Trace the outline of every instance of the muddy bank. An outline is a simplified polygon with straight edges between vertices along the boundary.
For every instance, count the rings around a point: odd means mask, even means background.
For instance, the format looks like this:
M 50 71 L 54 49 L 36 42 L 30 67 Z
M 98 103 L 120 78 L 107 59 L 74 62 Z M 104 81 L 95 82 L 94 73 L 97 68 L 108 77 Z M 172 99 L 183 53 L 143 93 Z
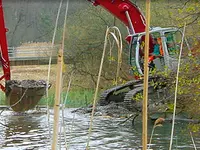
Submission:
M 137 114 L 141 114 L 142 112 L 142 106 L 141 102 L 133 102 L 131 109 L 130 108 L 129 106 L 127 109 L 126 103 L 122 102 L 114 102 L 112 101 L 106 105 L 100 105 L 100 103 L 97 104 L 95 108 L 95 112 L 94 115 L 97 116 L 102 116 L 119 117 L 129 117 L 130 115 Z M 90 105 L 86 107 L 81 107 L 72 111 L 72 113 L 90 114 L 92 111 L 93 107 L 94 106 Z M 156 112 L 160 112 L 160 110 L 161 108 L 160 106 L 156 106 L 153 104 L 154 105 L 149 105 L 148 109 L 149 113 L 150 114 L 155 114 Z M 154 115 L 154 118 L 159 116 L 156 116 Z M 162 111 L 164 113 L 164 109 L 163 111 Z
M 110 102 L 109 104 L 102 106 L 99 104 L 98 103 L 95 109 L 95 114 L 93 115 L 98 116 L 102 116 L 119 117 L 126 117 L 132 114 L 133 112 L 129 110 L 125 107 L 123 102 L 117 102 L 119 103 L 114 102 Z M 82 107 L 72 111 L 72 113 L 91 114 L 89 113 L 91 113 L 93 108 L 92 109 L 92 105 L 87 106 L 89 107 Z
M 127 121 L 131 121 L 132 123 L 132 125 L 134 125 L 136 120 L 141 121 L 142 119 L 142 112 L 140 111 L 135 111 L 135 109 L 131 110 L 130 110 L 126 108 L 124 103 L 123 102 L 115 103 L 117 102 L 112 102 L 108 104 L 103 106 L 99 105 L 99 104 L 96 106 L 94 116 L 110 117 L 119 118 L 127 118 L 120 124 L 123 124 L 127 122 Z M 152 120 L 152 124 L 159 118 L 164 118 L 165 122 L 173 123 L 172 122 L 173 116 L 172 112 L 169 112 L 163 109 L 164 106 L 161 107 L 163 108 L 159 107 L 149 108 L 148 111 L 148 116 L 149 120 Z M 200 122 L 200 120 L 191 118 L 186 113 L 182 112 L 177 114 L 176 113 L 175 121 L 178 122 L 182 122 L 195 124 L 199 124 Z M 90 115 L 92 111 L 92 105 L 91 105 L 87 107 L 83 107 L 70 111 L 73 113 L 88 114 Z
M 96 106 L 95 111 L 95 116 L 102 116 L 121 117 L 127 117 L 131 115 L 136 113 L 139 114 L 142 112 L 142 99 L 140 100 L 133 100 L 128 103 L 128 106 L 126 101 L 124 101 L 124 94 L 127 94 L 122 92 L 121 93 L 109 96 L 110 97 L 105 100 L 99 100 Z M 150 112 L 158 111 L 159 109 L 163 109 L 164 112 L 165 108 L 163 106 L 165 102 L 163 100 L 165 96 L 166 98 L 166 93 L 163 92 L 165 91 L 159 92 L 151 91 L 149 94 L 149 101 L 148 108 Z M 92 105 L 90 105 L 86 107 L 82 107 L 75 110 L 73 112 L 85 114 L 88 114 L 92 112 Z M 162 106 L 163 108 L 160 107 Z

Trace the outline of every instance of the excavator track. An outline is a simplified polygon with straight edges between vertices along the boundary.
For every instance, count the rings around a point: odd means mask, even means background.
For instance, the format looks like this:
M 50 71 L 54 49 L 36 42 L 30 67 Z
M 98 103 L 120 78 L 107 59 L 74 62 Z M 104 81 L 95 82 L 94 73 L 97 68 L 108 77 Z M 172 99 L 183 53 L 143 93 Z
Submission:
M 112 88 L 106 90 L 100 95 L 99 102 L 100 105 L 106 105 L 110 103 L 111 101 L 120 102 L 124 102 L 125 107 L 129 109 L 132 109 L 133 104 L 135 103 L 133 99 L 135 95 L 143 91 L 143 79 L 139 80 L 132 80 L 122 85 L 116 86 Z M 149 82 L 153 80 L 155 80 L 153 81 L 160 79 L 157 77 L 149 77 Z M 149 85 L 149 87 L 153 87 L 151 86 Z M 137 107 L 136 105 L 135 109 Z M 126 89 L 127 88 L 129 89 Z
M 130 81 L 125 84 L 113 87 L 113 88 L 105 90 L 100 96 L 99 101 L 100 105 L 105 105 L 109 103 L 110 102 L 109 97 L 112 95 L 114 95 L 114 93 L 120 90 L 124 89 L 128 87 L 128 88 L 132 89 L 135 84 L 138 84 L 143 82 L 143 80 L 132 80 Z
M 143 86 L 136 86 L 135 88 L 127 93 L 126 94 L 124 100 L 125 107 L 129 109 L 133 109 L 134 107 L 137 111 L 141 111 L 139 110 L 138 110 L 137 106 L 134 105 L 134 106 L 131 104 L 135 104 L 136 100 L 134 98 L 135 95 L 143 91 Z
M 143 84 L 137 84 L 139 85 L 135 85 L 133 90 L 132 90 L 127 93 L 126 94 L 124 98 L 124 104 L 127 109 L 132 110 L 130 109 L 135 109 L 135 110 L 140 112 L 142 111 L 142 107 L 140 101 L 141 100 L 139 96 L 139 98 L 134 97 L 139 93 L 142 93 L 143 91 Z M 152 89 L 153 89 L 155 88 L 151 85 L 148 86 L 149 90 L 149 93 L 151 93 Z

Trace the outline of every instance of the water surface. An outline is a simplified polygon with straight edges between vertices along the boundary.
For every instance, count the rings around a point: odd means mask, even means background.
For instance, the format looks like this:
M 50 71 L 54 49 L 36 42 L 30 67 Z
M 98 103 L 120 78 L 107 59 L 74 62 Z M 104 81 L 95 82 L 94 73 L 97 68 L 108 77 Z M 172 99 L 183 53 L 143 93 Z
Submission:
M 1 115 L 1 123 L 6 126 L 0 125 L 0 150 L 38 150 L 36 149 L 46 150 L 51 149 L 51 137 L 53 129 L 53 112 L 54 111 L 50 110 L 51 114 L 49 124 L 48 122 L 48 118 L 45 112 L 31 111 L 27 113 L 23 114 L 17 114 L 11 111 L 4 111 Z M 95 117 L 94 120 L 93 128 L 90 140 L 90 146 L 92 150 L 136 150 L 141 149 L 142 123 L 138 120 L 135 124 L 135 127 L 131 126 L 131 122 L 126 122 L 123 126 L 118 124 L 124 120 L 123 118 Z M 88 139 L 88 130 L 90 121 L 90 117 L 87 115 L 70 113 L 72 109 L 65 109 L 65 115 L 64 122 L 66 129 L 66 137 L 67 145 L 69 150 L 84 150 Z M 190 135 L 188 132 L 186 123 L 176 123 L 173 144 L 173 149 L 183 150 L 187 150 L 194 149 Z M 157 127 L 155 130 L 151 146 L 152 149 L 161 150 L 167 150 L 169 146 L 171 130 L 171 123 L 166 123 L 161 127 Z M 59 142 L 58 149 L 64 149 L 65 143 L 64 145 L 65 138 L 62 129 L 59 136 L 60 137 Z M 200 137 L 194 137 L 195 143 L 198 148 L 200 148 Z M 153 123 L 149 121 L 149 136 L 150 136 Z

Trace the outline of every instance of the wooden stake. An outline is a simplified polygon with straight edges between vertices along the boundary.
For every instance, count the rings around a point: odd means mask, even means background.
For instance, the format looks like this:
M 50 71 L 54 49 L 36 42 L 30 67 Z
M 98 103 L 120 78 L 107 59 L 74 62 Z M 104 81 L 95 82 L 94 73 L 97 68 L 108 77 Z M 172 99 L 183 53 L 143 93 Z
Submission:
M 185 36 L 186 22 L 185 23 L 183 31 L 182 40 L 180 50 L 178 61 L 177 73 L 176 78 L 175 94 L 174 103 L 173 115 L 172 120 L 172 125 L 171 134 L 170 143 L 169 150 L 173 149 L 172 148 L 173 140 L 174 127 L 175 123 L 176 112 L 177 98 L 178 89 L 179 77 L 180 66 L 181 64 L 181 59 L 183 48 L 184 40 Z
M 147 129 L 147 125 L 148 127 L 147 120 L 148 119 L 147 116 L 148 115 L 147 112 L 148 96 L 148 80 L 149 70 L 148 66 L 149 50 L 149 36 L 150 20 L 150 0 L 146 0 L 146 18 L 147 18 L 146 22 L 146 26 L 145 33 L 146 31 L 145 42 L 145 47 L 144 64 L 144 86 L 143 95 L 144 99 L 143 102 L 143 125 L 142 142 L 143 150 L 147 150 L 147 136 L 148 138 Z
M 62 61 L 63 57 L 63 51 L 61 48 L 58 53 L 57 62 L 57 69 L 56 86 L 55 98 L 54 111 L 54 120 L 53 133 L 52 150 L 56 150 L 57 149 L 58 135 L 59 119 L 60 102 L 61 95 L 62 75 L 62 68 L 63 64 L 62 66 L 63 59 Z
M 62 44 L 60 49 L 59 50 L 57 60 L 57 68 L 56 85 L 55 97 L 54 112 L 54 120 L 53 133 L 52 150 L 57 150 L 58 136 L 59 120 L 60 103 L 61 94 L 62 90 L 62 79 L 63 65 L 64 61 L 63 60 L 64 44 L 65 38 L 66 28 L 66 24 L 67 14 L 68 10 L 69 0 L 67 0 L 66 7 L 64 23 L 63 28 Z

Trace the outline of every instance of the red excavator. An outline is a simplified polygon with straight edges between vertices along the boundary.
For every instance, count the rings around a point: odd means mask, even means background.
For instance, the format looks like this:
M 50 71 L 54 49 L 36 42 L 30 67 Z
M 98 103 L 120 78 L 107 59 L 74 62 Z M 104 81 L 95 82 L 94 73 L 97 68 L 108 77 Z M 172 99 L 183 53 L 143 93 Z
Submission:
M 126 39 L 129 44 L 129 61 L 131 68 L 132 75 L 135 76 L 143 75 L 144 42 L 146 21 L 144 16 L 140 10 L 135 4 L 128 0 L 88 0 L 95 6 L 101 6 L 112 14 L 124 23 L 128 30 L 128 35 Z M 6 82 L 5 86 L 2 84 L 0 84 L 0 88 L 6 93 L 6 97 L 8 102 L 14 111 L 25 111 L 35 107 L 40 99 L 45 93 L 46 86 L 48 86 L 45 81 L 20 81 L 10 80 L 10 68 L 8 52 L 7 46 L 6 33 L 8 31 L 5 27 L 2 4 L 2 0 L 0 0 L 0 30 L 1 38 L 0 36 L 1 56 L 1 62 L 3 70 L 3 74 L 0 78 L 1 82 L 4 78 Z M 149 67 L 155 68 L 158 70 L 165 70 L 166 67 L 171 70 L 176 69 L 177 63 L 177 54 L 179 50 L 179 46 L 181 41 L 182 35 L 181 31 L 177 28 L 171 28 L 152 27 L 150 30 L 150 45 L 149 50 L 151 55 L 149 57 Z M 141 80 L 133 80 L 123 85 L 117 86 L 107 90 L 100 95 L 100 101 L 105 102 L 109 102 L 109 97 L 112 97 L 117 91 L 119 94 L 122 89 L 125 97 L 121 98 L 128 104 L 132 99 L 134 95 L 142 91 L 143 89 Z M 157 52 L 154 52 L 155 46 L 157 44 Z M 124 93 L 125 89 L 129 89 Z
M 124 23 L 128 30 L 128 35 L 126 39 L 129 45 L 129 61 L 131 70 L 131 74 L 136 77 L 143 75 L 144 54 L 145 36 L 146 35 L 145 30 L 146 24 L 145 17 L 137 6 L 129 0 L 88 0 L 95 6 L 101 6 L 112 14 Z M 180 44 L 182 39 L 182 33 L 180 29 L 173 27 L 167 28 L 155 27 L 150 28 L 149 59 L 149 68 L 150 68 L 162 71 L 168 70 L 176 70 L 177 66 L 177 56 L 179 52 L 180 48 Z M 142 80 L 134 80 L 128 82 L 125 84 L 114 87 L 103 92 L 100 97 L 100 104 L 106 104 L 114 99 L 118 99 L 119 96 L 121 100 L 125 102 L 126 106 L 129 108 L 134 101 L 133 100 L 135 95 L 143 91 Z M 188 46 L 187 42 L 183 43 Z M 149 80 L 152 80 L 151 76 Z
M 8 52 L 8 48 L 7 44 L 6 33 L 9 30 L 5 27 L 4 16 L 3 11 L 2 0 L 0 0 L 0 50 L 1 55 L 0 59 L 3 70 L 3 75 L 1 75 L 0 80 L 0 88 L 6 95 L 6 100 L 10 106 L 14 111 L 19 112 L 26 111 L 35 107 L 41 98 L 45 93 L 47 87 L 47 83 L 43 80 L 38 81 L 32 80 L 22 80 L 24 81 L 11 80 L 10 65 L 9 57 Z M 5 81 L 5 85 L 4 82 L 2 85 L 2 81 Z

